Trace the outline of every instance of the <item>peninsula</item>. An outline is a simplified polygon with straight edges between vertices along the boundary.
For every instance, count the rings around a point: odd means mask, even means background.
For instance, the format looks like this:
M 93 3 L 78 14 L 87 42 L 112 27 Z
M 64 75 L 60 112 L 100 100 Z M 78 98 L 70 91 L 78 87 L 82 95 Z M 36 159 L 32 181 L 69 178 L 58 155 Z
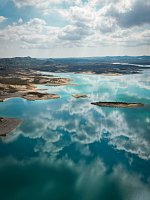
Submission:
M 39 85 L 54 86 L 60 86 L 69 85 L 71 80 L 67 78 L 63 78 L 45 75 L 43 75 L 39 72 L 38 72 L 31 70 L 23 70 L 18 69 L 17 71 L 13 71 L 5 73 L 0 74 L 0 101 L 5 101 L 5 100 L 10 98 L 17 97 L 24 98 L 28 100 L 41 100 L 54 99 L 59 98 L 59 95 L 46 93 L 42 91 L 37 89 L 38 84 Z
M 12 131 L 18 126 L 20 125 L 21 121 L 21 120 L 14 118 L 6 118 L 0 117 L 0 136 L 5 136 Z

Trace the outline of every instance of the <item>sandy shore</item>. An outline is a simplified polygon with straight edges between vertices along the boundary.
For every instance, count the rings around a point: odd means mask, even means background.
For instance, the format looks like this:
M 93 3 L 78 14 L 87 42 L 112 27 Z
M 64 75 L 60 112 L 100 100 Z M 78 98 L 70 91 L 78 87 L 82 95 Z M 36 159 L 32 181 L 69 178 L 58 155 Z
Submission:
M 0 117 L 0 136 L 5 136 L 12 131 L 18 126 L 20 125 L 21 121 L 21 120 L 14 118 L 6 118 Z
M 118 73 L 108 73 L 104 74 L 106 73 L 102 73 L 99 75 L 108 76 L 120 76 L 124 74 Z
M 78 71 L 80 72 L 75 72 L 75 74 L 83 74 L 87 75 L 85 74 L 89 75 L 93 75 L 94 74 L 95 76 L 96 72 L 90 71 Z
M 112 72 L 106 73 L 98 73 L 91 71 L 85 71 L 81 72 L 75 72 L 75 74 L 79 74 L 90 75 L 97 75 L 110 76 L 120 76 L 125 74 L 119 73 L 110 73 Z

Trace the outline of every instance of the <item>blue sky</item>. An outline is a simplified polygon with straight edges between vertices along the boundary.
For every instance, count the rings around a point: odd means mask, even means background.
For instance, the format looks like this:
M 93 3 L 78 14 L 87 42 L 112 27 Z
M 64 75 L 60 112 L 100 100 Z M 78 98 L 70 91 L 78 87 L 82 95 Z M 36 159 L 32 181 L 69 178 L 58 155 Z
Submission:
M 73 57 L 94 56 L 117 55 L 149 55 L 150 49 L 150 0 L 111 0 L 113 1 L 105 0 L 0 0 L 0 57 L 26 56 L 39 57 Z

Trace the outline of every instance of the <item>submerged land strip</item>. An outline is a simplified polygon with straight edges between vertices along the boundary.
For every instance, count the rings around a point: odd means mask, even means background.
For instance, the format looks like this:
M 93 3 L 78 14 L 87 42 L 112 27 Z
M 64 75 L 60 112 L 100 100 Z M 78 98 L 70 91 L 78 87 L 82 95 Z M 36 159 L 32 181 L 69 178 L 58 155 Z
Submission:
M 72 96 L 75 98 L 79 99 L 80 98 L 87 98 L 89 96 L 85 94 L 73 94 Z
M 12 118 L 6 118 L 0 117 L 0 136 L 5 136 L 12 131 L 18 126 L 21 124 L 21 120 L 20 119 Z
M 142 103 L 133 103 L 119 102 L 93 102 L 90 104 L 102 107 L 109 107 L 124 108 L 133 108 L 142 107 L 145 105 Z

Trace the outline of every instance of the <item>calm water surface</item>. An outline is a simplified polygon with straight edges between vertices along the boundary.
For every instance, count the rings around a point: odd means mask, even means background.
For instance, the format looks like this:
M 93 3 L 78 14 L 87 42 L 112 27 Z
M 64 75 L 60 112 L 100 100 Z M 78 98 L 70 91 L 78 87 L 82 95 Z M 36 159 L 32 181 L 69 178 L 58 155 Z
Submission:
M 98 200 L 150 200 L 150 78 L 150 71 L 146 70 L 143 74 L 136 75 L 114 76 L 66 74 L 57 74 L 58 76 L 71 78 L 73 85 L 69 86 L 54 87 L 46 86 L 39 86 L 39 88 L 46 88 L 49 93 L 55 93 L 60 94 L 61 98 L 56 100 L 38 101 L 31 102 L 20 98 L 14 98 L 0 104 L 0 116 L 21 118 L 24 122 L 18 128 L 6 137 L 0 139 L 0 199 L 5 200 Z M 145 103 L 146 107 L 129 109 L 125 108 L 102 108 L 89 104 L 94 101 L 114 101 L 137 102 Z M 74 99 L 71 94 L 87 94 L 90 98 L 80 99 Z

